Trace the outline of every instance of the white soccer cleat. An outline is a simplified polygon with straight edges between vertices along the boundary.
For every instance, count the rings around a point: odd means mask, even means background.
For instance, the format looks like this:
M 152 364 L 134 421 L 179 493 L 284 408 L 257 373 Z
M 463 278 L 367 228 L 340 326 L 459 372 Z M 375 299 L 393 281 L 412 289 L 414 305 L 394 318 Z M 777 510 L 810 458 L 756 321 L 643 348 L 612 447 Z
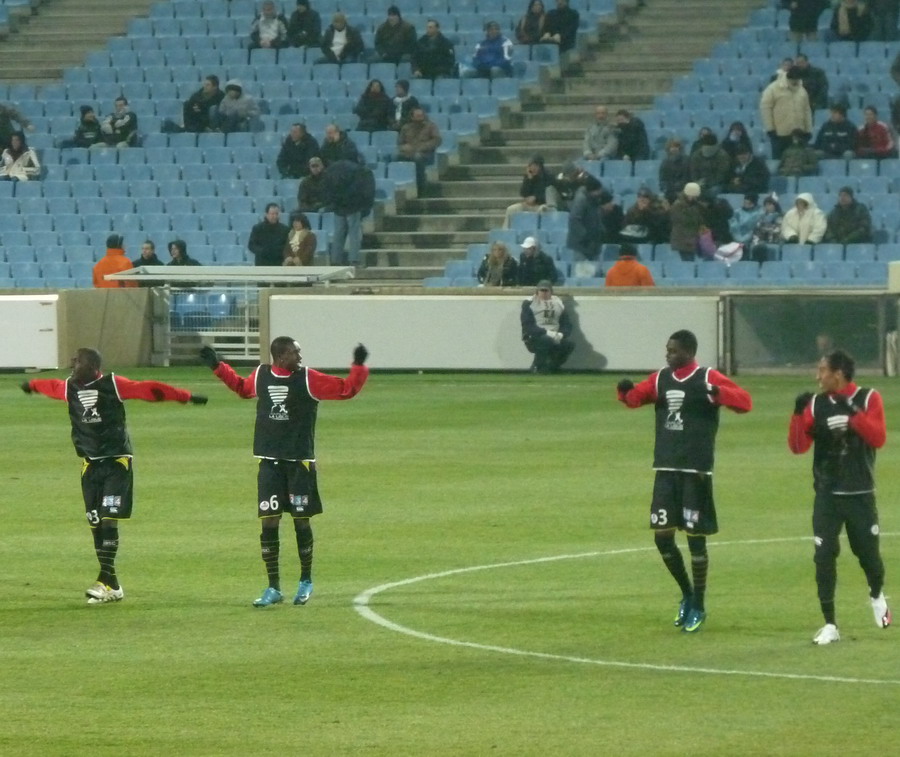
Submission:
M 821 628 L 813 638 L 813 643 L 817 645 L 825 645 L 834 642 L 840 641 L 840 634 L 835 624 L 827 624 Z
M 124 597 L 124 591 L 121 586 L 117 589 L 113 589 L 106 585 L 96 581 L 85 593 L 88 598 L 87 603 L 93 605 L 121 601 Z
M 876 625 L 880 628 L 886 628 L 890 626 L 892 621 L 892 615 L 883 592 L 881 592 L 878 597 L 870 599 Z

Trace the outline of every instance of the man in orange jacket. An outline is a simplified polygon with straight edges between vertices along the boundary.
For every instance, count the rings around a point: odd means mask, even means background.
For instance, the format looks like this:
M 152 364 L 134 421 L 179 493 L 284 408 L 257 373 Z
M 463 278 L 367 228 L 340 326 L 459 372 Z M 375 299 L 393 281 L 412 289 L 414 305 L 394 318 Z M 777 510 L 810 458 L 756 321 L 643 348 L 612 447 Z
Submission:
M 117 281 L 104 279 L 105 275 L 129 270 L 134 267 L 131 262 L 126 256 L 123 247 L 123 239 L 121 235 L 113 233 L 107 239 L 107 251 L 105 256 L 93 266 L 93 284 L 95 288 L 105 288 L 138 287 L 138 281 Z
M 637 260 L 637 251 L 633 244 L 623 242 L 619 251 L 619 259 L 607 272 L 605 285 L 609 287 L 632 286 L 654 286 L 655 282 L 648 268 Z

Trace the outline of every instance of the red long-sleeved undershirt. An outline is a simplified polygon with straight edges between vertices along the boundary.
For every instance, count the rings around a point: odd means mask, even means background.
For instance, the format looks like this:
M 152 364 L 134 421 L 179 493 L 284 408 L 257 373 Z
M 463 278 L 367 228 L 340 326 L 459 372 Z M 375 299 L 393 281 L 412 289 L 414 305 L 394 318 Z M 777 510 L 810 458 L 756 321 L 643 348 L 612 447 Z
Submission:
M 886 441 L 886 428 L 883 401 L 879 393 L 873 389 L 869 395 L 865 406 L 849 417 L 848 426 L 859 435 L 866 444 L 877 449 L 882 447 Z M 814 441 L 813 433 L 814 421 L 811 401 L 806 406 L 801 414 L 792 415 L 789 427 L 788 445 L 793 454 L 802 454 L 809 450 Z M 838 392 L 834 393 L 850 397 L 857 391 L 857 385 L 852 382 Z
M 352 364 L 347 379 L 319 372 L 311 368 L 307 368 L 307 385 L 311 396 L 317 400 L 346 400 L 352 398 L 361 390 L 369 375 L 368 366 Z M 255 386 L 255 379 L 259 366 L 247 377 L 240 377 L 230 365 L 221 361 L 213 373 L 230 389 L 241 397 L 247 399 L 256 397 Z M 289 376 L 291 372 L 279 369 L 272 365 L 271 371 L 277 376 Z
M 158 381 L 139 381 L 131 380 L 115 373 L 113 378 L 119 397 L 123 400 L 137 399 L 154 402 L 159 401 L 177 401 L 183 403 L 189 402 L 192 393 Z M 56 379 L 34 379 L 28 382 L 32 390 L 51 398 L 66 401 L 66 380 Z M 99 374 L 96 378 L 100 378 L 103 374 Z
M 752 409 L 752 400 L 749 392 L 740 387 L 725 375 L 714 369 L 710 369 L 708 373 L 708 382 L 718 387 L 719 391 L 716 395 L 710 395 L 711 402 L 726 407 L 738 413 L 746 413 Z M 618 400 L 624 403 L 628 408 L 635 408 L 648 404 L 655 403 L 658 397 L 656 388 L 658 371 L 636 385 L 626 393 L 618 392 Z M 687 365 L 673 371 L 674 377 L 679 380 L 683 380 L 699 367 L 695 360 Z

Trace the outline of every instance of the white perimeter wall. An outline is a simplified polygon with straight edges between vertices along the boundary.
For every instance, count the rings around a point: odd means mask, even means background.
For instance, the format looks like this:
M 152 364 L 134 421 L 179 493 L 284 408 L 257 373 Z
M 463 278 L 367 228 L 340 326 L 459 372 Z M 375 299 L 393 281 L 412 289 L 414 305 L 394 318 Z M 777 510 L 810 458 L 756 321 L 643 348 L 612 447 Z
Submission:
M 59 332 L 57 328 L 58 294 L 41 295 L 0 295 L 0 330 L 2 334 L 2 348 L 0 352 L 0 368 L 59 368 L 58 353 Z

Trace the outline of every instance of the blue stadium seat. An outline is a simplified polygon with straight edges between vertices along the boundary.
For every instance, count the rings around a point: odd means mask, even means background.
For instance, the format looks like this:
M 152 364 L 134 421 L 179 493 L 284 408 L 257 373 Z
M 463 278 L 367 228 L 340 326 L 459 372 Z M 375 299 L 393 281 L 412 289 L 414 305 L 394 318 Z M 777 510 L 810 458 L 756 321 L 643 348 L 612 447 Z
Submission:
M 4 241 L 5 251 L 5 258 L 6 262 L 14 264 L 31 263 L 36 261 L 34 248 L 29 243 L 19 246 L 7 245 Z M 6 234 L 4 234 L 4 240 L 6 239 Z
M 810 245 L 792 244 L 784 244 L 781 248 L 781 252 L 780 259 L 785 262 L 798 263 L 809 262 L 811 259 L 812 248 Z
M 821 243 L 813 246 L 813 260 L 820 262 L 844 261 L 844 247 L 842 244 L 830 243 Z

